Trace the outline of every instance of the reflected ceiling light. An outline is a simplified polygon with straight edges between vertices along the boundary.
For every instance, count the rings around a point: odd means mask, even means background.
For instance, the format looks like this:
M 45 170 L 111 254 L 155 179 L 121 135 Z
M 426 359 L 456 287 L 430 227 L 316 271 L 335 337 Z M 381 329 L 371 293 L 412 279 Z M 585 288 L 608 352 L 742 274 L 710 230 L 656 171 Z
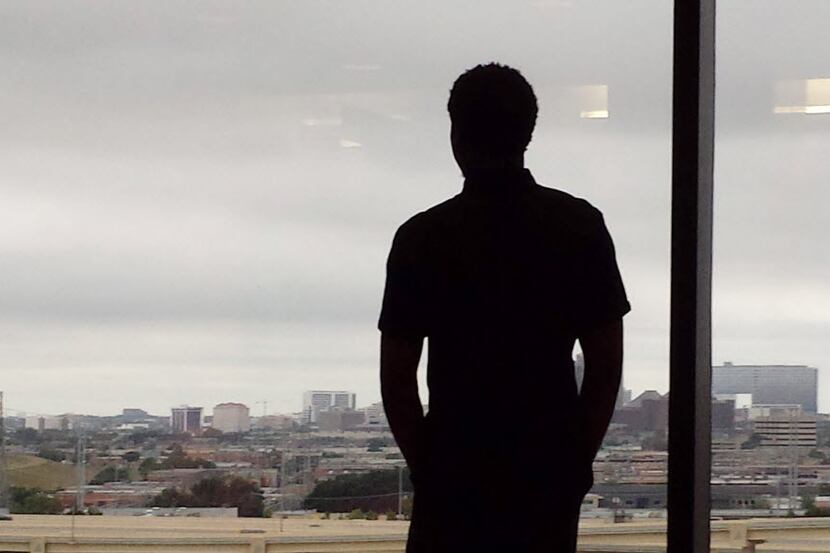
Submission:
M 830 114 L 830 78 L 818 78 L 816 79 L 805 79 L 780 81 L 775 84 L 775 104 L 773 112 L 777 114 Z
M 376 71 L 382 68 L 379 64 L 344 64 L 342 69 L 353 71 Z
M 338 126 L 342 125 L 342 119 L 338 117 L 333 117 L 331 118 L 308 118 L 303 120 L 302 123 L 307 126 Z
M 358 148 L 362 147 L 362 144 L 358 142 L 346 139 L 340 139 L 339 144 L 342 148 Z
M 578 91 L 580 106 L 580 118 L 587 119 L 608 119 L 610 115 L 608 107 L 608 85 L 586 85 L 578 87 Z
M 391 114 L 389 117 L 394 120 L 401 121 L 410 121 L 411 117 L 407 115 L 403 114 Z

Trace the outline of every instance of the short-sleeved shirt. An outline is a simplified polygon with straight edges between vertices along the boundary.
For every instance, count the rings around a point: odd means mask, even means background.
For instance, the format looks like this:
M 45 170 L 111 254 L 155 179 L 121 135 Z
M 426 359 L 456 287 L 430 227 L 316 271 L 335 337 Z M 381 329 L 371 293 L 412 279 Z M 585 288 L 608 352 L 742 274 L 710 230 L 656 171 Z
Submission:
M 588 330 L 619 319 L 630 310 L 615 257 L 614 247 L 600 212 L 586 201 L 557 190 L 538 185 L 527 170 L 491 178 L 466 179 L 462 193 L 411 218 L 397 230 L 388 259 L 386 284 L 378 327 L 384 332 L 428 338 L 427 378 L 430 402 L 425 427 L 431 458 L 442 458 L 435 470 L 470 473 L 470 455 L 522 466 L 532 457 L 535 463 L 546 436 L 562 450 L 580 429 L 575 426 L 578 395 L 572 358 L 575 340 Z

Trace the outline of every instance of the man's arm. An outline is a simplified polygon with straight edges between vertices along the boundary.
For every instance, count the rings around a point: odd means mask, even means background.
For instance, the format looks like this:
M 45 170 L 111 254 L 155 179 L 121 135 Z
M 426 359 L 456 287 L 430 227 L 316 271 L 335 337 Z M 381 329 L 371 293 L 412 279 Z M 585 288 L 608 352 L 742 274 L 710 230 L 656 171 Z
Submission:
M 423 409 L 418 391 L 417 372 L 423 345 L 423 337 L 397 335 L 382 331 L 381 338 L 380 365 L 381 389 L 384 408 L 392 432 L 411 471 L 416 471 L 419 464 L 421 453 L 421 439 L 424 416 Z
M 621 381 L 623 352 L 623 327 L 621 318 L 586 332 L 579 339 L 585 362 L 584 376 L 580 396 L 580 414 L 582 425 L 584 444 L 592 460 L 600 448 L 606 431 L 613 415 L 614 408 Z

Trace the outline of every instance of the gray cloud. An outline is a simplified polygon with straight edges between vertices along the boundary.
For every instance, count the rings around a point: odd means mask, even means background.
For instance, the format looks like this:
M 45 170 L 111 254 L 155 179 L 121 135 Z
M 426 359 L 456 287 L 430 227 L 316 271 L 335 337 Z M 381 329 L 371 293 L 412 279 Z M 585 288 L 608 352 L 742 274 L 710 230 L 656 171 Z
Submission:
M 97 2 L 3 4 L 0 8 L 0 334 L 1 385 L 13 406 L 38 412 L 79 411 L 108 414 L 127 404 L 164 412 L 170 404 L 269 400 L 272 410 L 296 411 L 301 391 L 314 387 L 354 388 L 364 403 L 378 399 L 375 326 L 388 244 L 397 225 L 413 213 L 456 193 L 462 184 L 449 150 L 445 104 L 448 87 L 460 70 L 491 58 L 518 65 L 537 88 L 542 114 L 527 161 L 539 181 L 587 198 L 602 209 L 612 233 L 634 310 L 627 318 L 626 384 L 637 390 L 667 387 L 671 96 L 671 5 L 657 1 L 426 2 L 355 0 L 251 3 L 187 2 L 124 4 Z M 830 76 L 830 45 L 823 37 L 830 4 L 805 0 L 794 5 L 746 0 L 720 6 L 715 279 L 715 357 L 740 362 L 788 362 L 830 367 L 826 339 L 830 306 L 826 211 L 828 117 L 772 115 L 776 80 Z M 580 99 L 573 86 L 608 84 L 610 119 L 580 120 Z

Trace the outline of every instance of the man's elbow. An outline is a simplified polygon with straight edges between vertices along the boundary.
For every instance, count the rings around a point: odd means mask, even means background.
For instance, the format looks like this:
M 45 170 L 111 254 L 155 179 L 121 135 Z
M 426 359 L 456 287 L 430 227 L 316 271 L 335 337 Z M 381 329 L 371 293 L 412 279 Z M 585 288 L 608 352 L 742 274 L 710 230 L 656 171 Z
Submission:
M 604 372 L 613 374 L 621 371 L 623 354 L 623 328 L 622 319 L 617 319 L 606 324 L 599 326 L 584 333 L 579 338 L 580 344 L 585 360 L 586 365 L 603 366 Z

